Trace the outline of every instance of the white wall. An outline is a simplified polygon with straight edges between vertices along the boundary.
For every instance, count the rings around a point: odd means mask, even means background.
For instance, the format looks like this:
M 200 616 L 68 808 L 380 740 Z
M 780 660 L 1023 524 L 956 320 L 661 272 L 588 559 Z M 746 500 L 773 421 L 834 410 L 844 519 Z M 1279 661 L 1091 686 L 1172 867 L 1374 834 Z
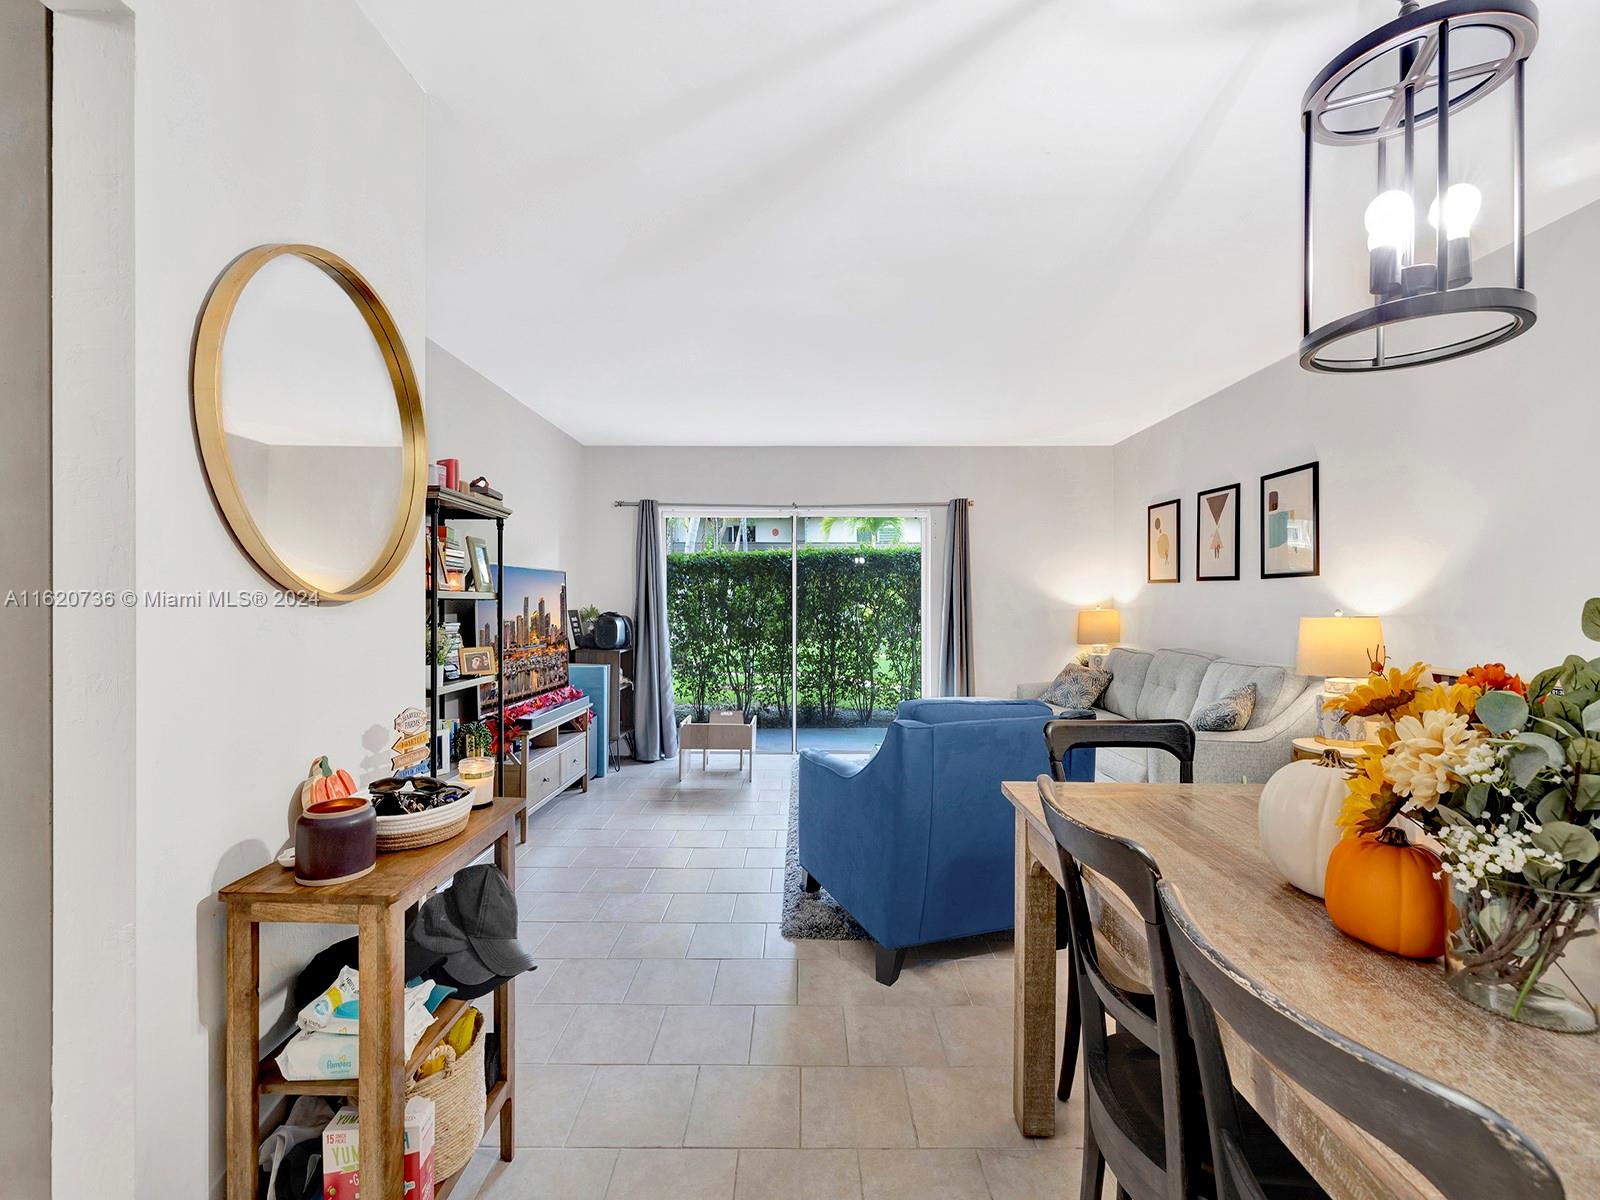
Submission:
M 893 504 L 963 497 L 972 498 L 971 526 L 976 686 L 979 694 L 1010 696 L 1019 682 L 1050 677 L 1075 649 L 1072 624 L 1075 608 L 1104 600 L 1112 588 L 1105 537 L 1111 514 L 1111 450 L 1097 447 L 1003 448 L 781 448 L 589 447 L 584 459 L 587 544 L 579 584 L 569 594 L 573 605 L 633 611 L 633 563 L 637 509 L 611 507 L 615 499 L 804 506 Z M 928 545 L 936 594 L 943 575 L 944 513 L 938 510 Z
M 1310 374 L 1289 357 L 1115 446 L 1117 587 L 1127 642 L 1191 646 L 1286 662 L 1293 660 L 1299 616 L 1345 612 L 1382 614 L 1392 660 L 1461 668 L 1482 660 L 1502 660 L 1526 673 L 1585 650 L 1577 619 L 1583 599 L 1600 590 L 1586 497 L 1596 463 L 1595 279 L 1600 260 L 1600 205 L 1591 205 L 1528 238 L 1528 279 L 1540 302 L 1541 318 L 1531 331 L 1508 345 L 1451 363 L 1352 379 Z M 1316 459 L 1321 461 L 1322 576 L 1316 578 L 1262 580 L 1259 575 L 1259 476 Z M 1242 481 L 1242 581 L 1193 583 L 1196 491 Z M 1176 496 L 1183 498 L 1183 584 L 1151 586 L 1144 583 L 1145 505 Z
M 52 616 L 54 884 L 52 897 L 54 1030 L 72 1032 L 52 1045 L 52 1194 L 120 1200 L 133 1195 L 136 1085 L 134 930 L 137 726 L 135 680 L 136 609 L 118 605 L 58 608 Z M 103 595 L 123 596 L 136 584 L 134 534 L 133 20 L 117 0 L 106 0 L 99 13 L 77 0 L 78 12 L 55 14 L 53 35 L 52 192 L 52 583 L 58 589 L 96 589 Z M 81 1129 L 96 1130 L 95 1153 L 83 1153 Z
M 188 376 L 193 325 L 211 283 L 233 256 L 258 243 L 306 240 L 352 260 L 388 302 L 421 376 L 425 368 L 425 143 L 423 94 L 351 0 L 144 0 L 135 19 L 134 174 L 137 330 L 134 538 L 139 592 L 271 588 L 233 543 L 208 494 L 191 429 Z M 386 773 L 393 715 L 421 699 L 420 554 L 383 590 L 359 603 L 322 609 L 138 609 L 135 694 L 103 702 L 136 705 L 138 727 L 136 808 L 137 1146 L 135 1191 L 141 1196 L 204 1196 L 222 1175 L 224 923 L 215 888 L 266 862 L 288 834 L 296 783 L 313 757 L 325 753 L 364 780 Z M 264 986 L 269 995 L 330 935 L 348 930 L 268 927 L 262 943 Z
M 578 565 L 585 535 L 581 480 L 584 467 L 584 447 L 436 343 L 427 342 L 430 456 L 433 461 L 452 456 L 460 460 L 463 484 L 481 474 L 501 493 L 514 516 L 506 523 L 506 560 L 512 566 L 567 570 L 570 596 L 581 583 Z

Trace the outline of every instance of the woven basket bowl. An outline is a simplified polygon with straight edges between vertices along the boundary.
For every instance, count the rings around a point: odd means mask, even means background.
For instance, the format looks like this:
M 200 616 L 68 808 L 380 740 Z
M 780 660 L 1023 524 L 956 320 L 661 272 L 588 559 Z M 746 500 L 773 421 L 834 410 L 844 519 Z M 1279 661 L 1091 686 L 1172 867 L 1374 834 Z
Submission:
M 473 810 L 471 793 L 457 800 L 421 813 L 377 817 L 377 848 L 379 852 L 391 852 L 416 849 L 435 844 L 456 836 L 465 828 Z
M 484 1054 L 484 1023 L 480 1019 L 474 1041 L 465 1054 L 455 1058 L 443 1071 L 408 1083 L 405 1095 L 430 1098 L 435 1104 L 435 1179 L 447 1179 L 464 1167 L 483 1137 L 486 1094 Z

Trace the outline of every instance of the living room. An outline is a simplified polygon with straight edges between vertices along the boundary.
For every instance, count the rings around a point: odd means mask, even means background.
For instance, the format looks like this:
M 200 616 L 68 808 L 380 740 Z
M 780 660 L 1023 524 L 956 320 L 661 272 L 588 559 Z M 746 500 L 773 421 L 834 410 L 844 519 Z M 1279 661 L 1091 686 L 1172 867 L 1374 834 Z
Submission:
M 1600 1194 L 1595 903 L 1600 608 L 1581 533 L 1600 221 L 1600 147 L 1583 51 L 1600 42 L 1600 15 L 1577 0 L 1104 7 L 1002 2 L 626 9 L 404 0 L 0 0 L 8 194 L 4 588 L 8 638 L 6 887 L 7 929 L 0 1157 L 20 1196 L 323 1196 L 360 1162 L 371 1192 L 461 1198 L 1219 1196 L 1443 1196 Z M 1229 1174 L 1223 1092 L 1236 1097 L 1253 1181 Z M 1346 863 L 1386 857 L 1405 894 Z M 1304 1080 L 1308 1030 L 1338 1051 Z M 1413 1124 L 1451 1152 L 1443 1163 L 1395 1130 Z M 1387 1099 L 1373 1062 L 1425 1099 Z M 1460 86 L 1439 120 L 1438 73 Z

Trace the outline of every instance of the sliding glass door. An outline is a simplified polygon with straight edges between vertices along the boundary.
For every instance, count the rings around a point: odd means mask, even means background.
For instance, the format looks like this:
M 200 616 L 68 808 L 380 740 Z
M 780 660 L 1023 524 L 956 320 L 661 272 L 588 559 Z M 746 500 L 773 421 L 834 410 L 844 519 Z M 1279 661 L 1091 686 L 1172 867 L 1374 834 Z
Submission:
M 878 745 L 899 701 L 923 694 L 926 669 L 926 513 L 919 510 L 840 511 L 759 509 L 736 513 L 670 509 L 665 516 L 668 610 L 678 716 L 705 720 L 712 711 L 733 709 L 758 720 L 758 749 L 783 753 L 810 746 L 843 752 L 869 751 Z
M 873 750 L 880 743 L 899 701 L 923 694 L 922 534 L 924 523 L 920 516 L 827 514 L 802 517 L 796 554 L 797 650 L 796 747 L 846 751 Z
M 706 719 L 711 711 L 735 709 L 758 719 L 758 748 L 787 751 L 791 748 L 793 644 L 791 518 L 783 519 L 717 514 L 688 513 L 666 515 L 668 621 L 678 718 Z

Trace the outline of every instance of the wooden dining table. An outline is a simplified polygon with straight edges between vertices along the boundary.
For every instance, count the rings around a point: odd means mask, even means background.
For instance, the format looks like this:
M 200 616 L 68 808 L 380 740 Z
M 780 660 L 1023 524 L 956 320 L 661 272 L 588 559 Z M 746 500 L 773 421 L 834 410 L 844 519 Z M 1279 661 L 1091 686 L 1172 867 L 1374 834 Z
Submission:
M 1320 900 L 1291 887 L 1271 866 L 1258 845 L 1257 810 L 1261 787 L 1248 785 L 1067 783 L 1052 785 L 1055 806 L 1087 827 L 1136 842 L 1149 852 L 1200 931 L 1243 972 L 1293 1008 L 1410 1069 L 1456 1089 L 1502 1114 L 1535 1142 L 1558 1171 L 1569 1200 L 1600 1198 L 1600 1036 L 1561 1034 L 1512 1023 L 1460 999 L 1446 987 L 1442 965 L 1391 956 L 1347 937 L 1333 927 Z M 1056 893 L 1062 868 L 1035 781 L 1005 782 L 1003 792 L 1016 811 L 1014 1112 L 1019 1128 L 1028 1137 L 1054 1136 L 1056 1105 Z M 1424 1178 L 1367 1134 L 1288 1081 L 1225 1026 L 1223 1036 L 1234 1084 L 1331 1196 L 1344 1200 L 1408 1200 L 1439 1195 Z M 1090 876 L 1091 905 L 1101 959 L 1124 975 L 1148 978 L 1144 925 L 1128 899 L 1106 882 Z

